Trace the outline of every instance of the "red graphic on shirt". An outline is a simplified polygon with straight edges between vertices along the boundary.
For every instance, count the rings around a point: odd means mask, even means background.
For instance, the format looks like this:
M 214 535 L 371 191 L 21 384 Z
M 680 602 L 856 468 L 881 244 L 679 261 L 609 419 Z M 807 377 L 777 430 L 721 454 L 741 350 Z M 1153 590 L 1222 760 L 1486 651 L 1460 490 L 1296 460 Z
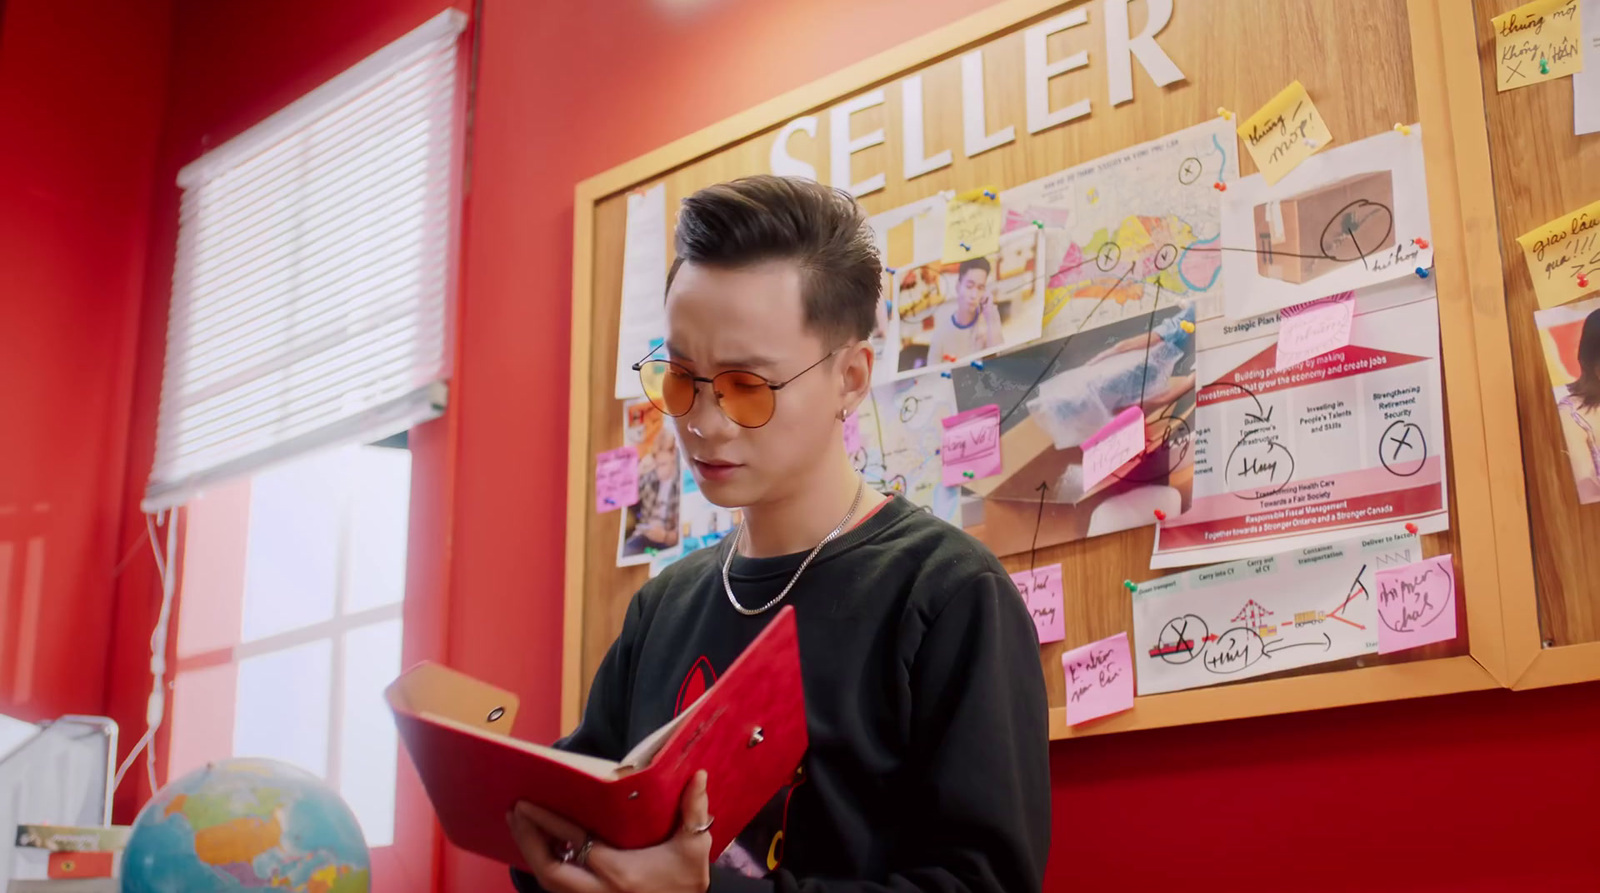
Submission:
M 717 676 L 708 659 L 702 654 L 691 668 L 680 687 L 677 698 L 674 716 L 680 715 L 687 709 L 715 683 Z
M 794 794 L 805 781 L 804 766 L 798 766 L 789 786 L 778 792 L 718 858 L 715 863 L 749 877 L 762 877 L 782 864 L 788 829 L 789 807 Z M 708 659 L 702 655 L 692 665 L 679 687 L 674 716 L 680 715 L 715 683 L 718 675 Z

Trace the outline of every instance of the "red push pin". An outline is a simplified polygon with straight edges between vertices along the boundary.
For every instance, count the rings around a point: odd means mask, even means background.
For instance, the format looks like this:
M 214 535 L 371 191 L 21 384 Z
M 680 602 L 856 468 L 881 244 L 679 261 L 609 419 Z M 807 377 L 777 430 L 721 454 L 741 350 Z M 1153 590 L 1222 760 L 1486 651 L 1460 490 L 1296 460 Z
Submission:
M 1579 274 L 1577 277 L 1577 283 L 1580 288 L 1587 288 L 1589 284 L 1587 276 L 1583 274 Z
M 1220 181 L 1216 181 L 1213 185 L 1216 190 L 1220 192 L 1226 191 L 1227 187 L 1225 183 Z
M 957 357 L 949 354 L 944 354 L 942 358 L 945 362 L 952 362 L 956 361 Z
M 1425 249 L 1429 248 L 1429 243 L 1427 239 L 1417 238 L 1412 241 L 1418 248 L 1426 250 Z
M 1408 533 L 1414 536 L 1419 532 L 1416 524 L 1409 522 L 1405 524 L 1405 528 Z
M 1164 521 L 1167 517 L 1165 512 L 1159 509 L 1154 509 L 1154 515 L 1158 521 Z

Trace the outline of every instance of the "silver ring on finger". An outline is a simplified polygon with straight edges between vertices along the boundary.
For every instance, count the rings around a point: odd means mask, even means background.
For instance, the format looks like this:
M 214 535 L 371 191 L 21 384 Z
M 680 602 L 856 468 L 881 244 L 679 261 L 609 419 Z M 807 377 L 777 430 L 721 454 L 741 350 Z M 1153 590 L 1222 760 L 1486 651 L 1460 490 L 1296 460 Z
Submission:
M 586 864 L 593 845 L 593 838 L 590 836 L 586 836 L 583 842 L 574 855 L 572 861 L 578 868 L 586 868 Z
M 714 816 L 710 816 L 703 824 L 694 826 L 685 825 L 683 830 L 692 835 L 697 835 L 709 832 L 713 825 L 715 820 Z

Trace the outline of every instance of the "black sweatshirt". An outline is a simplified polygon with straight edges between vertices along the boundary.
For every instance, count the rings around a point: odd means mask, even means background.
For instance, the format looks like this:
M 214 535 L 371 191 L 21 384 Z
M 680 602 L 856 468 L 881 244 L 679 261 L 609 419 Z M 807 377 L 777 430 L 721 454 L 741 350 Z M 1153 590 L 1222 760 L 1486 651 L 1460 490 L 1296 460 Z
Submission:
M 810 748 L 792 784 L 779 793 L 712 867 L 711 893 L 868 893 L 872 891 L 985 891 L 1023 893 L 1040 890 L 1050 837 L 1047 703 L 1034 624 L 1007 574 L 989 551 L 961 531 L 896 497 L 820 552 L 783 603 L 796 607 Z M 720 566 L 732 541 L 688 555 L 641 589 L 631 602 L 622 630 L 596 674 L 581 725 L 561 747 L 618 760 L 648 733 L 671 720 L 722 673 L 777 612 L 747 618 L 732 610 L 724 590 Z M 805 555 L 755 559 L 735 556 L 731 576 L 734 593 L 745 608 L 763 605 L 783 590 Z M 532 877 L 513 872 L 519 891 L 538 891 Z M 714 815 L 717 778 L 708 780 Z

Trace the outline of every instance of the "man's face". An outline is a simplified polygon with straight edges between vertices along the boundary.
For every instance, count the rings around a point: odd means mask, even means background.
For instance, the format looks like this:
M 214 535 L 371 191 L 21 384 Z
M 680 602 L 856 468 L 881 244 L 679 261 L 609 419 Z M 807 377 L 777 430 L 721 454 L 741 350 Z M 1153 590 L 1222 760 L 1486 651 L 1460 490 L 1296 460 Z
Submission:
M 790 380 L 838 345 L 826 344 L 804 321 L 799 271 L 792 262 L 776 261 L 729 269 L 686 263 L 679 269 L 667 296 L 668 356 L 698 377 L 711 378 L 726 370 L 749 370 L 775 383 Z M 712 503 L 724 506 L 747 506 L 789 496 L 809 478 L 820 457 L 829 456 L 842 385 L 835 358 L 796 378 L 774 395 L 773 417 L 761 428 L 742 428 L 723 415 L 711 385 L 700 383 L 691 412 L 673 420 L 686 457 L 700 488 Z
M 988 273 L 981 269 L 971 269 L 962 275 L 958 283 L 958 296 L 961 308 L 964 312 L 969 314 L 977 310 L 987 296 L 987 285 Z

